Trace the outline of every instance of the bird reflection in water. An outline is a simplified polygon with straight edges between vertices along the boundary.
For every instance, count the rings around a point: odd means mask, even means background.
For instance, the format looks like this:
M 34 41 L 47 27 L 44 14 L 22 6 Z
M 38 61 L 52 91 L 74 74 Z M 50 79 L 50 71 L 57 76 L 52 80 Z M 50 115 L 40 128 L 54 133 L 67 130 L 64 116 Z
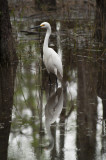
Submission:
M 51 124 L 53 124 L 59 116 L 62 110 L 63 106 L 63 90 L 62 88 L 58 88 L 55 93 L 50 96 L 45 107 L 45 125 L 47 133 L 49 140 L 49 144 L 43 148 L 46 148 L 44 149 L 52 150 L 54 146 L 54 139 L 51 132 L 51 127 L 50 129 Z

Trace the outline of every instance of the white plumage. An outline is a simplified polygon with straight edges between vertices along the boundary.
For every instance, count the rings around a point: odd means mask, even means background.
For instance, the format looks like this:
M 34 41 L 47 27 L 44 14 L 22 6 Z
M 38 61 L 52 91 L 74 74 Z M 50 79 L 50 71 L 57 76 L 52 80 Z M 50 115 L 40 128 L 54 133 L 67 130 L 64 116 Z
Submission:
M 62 80 L 63 76 L 63 71 L 62 62 L 60 57 L 53 49 L 48 47 L 48 43 L 51 32 L 51 27 L 49 23 L 48 22 L 44 22 L 39 26 L 42 28 L 46 28 L 47 30 L 46 35 L 44 40 L 43 49 L 43 61 L 45 65 L 48 72 L 49 74 L 50 72 L 55 74 L 60 81 Z

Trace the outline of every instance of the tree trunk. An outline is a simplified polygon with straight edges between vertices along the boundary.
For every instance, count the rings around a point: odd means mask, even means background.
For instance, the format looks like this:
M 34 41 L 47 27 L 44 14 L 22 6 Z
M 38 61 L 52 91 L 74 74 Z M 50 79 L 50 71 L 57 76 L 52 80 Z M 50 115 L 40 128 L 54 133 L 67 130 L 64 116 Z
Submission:
M 97 6 L 104 10 L 105 12 L 106 6 L 106 0 L 96 0 Z
M 0 65 L 0 160 L 7 160 L 8 154 L 8 143 L 10 131 L 11 123 L 12 110 L 13 102 L 14 88 L 14 84 L 16 73 L 16 68 L 15 64 L 14 66 L 10 65 L 12 66 L 5 66 L 1 67 Z
M 95 24 L 96 24 L 95 31 L 95 37 L 100 41 L 105 42 L 106 40 L 106 1 L 104 0 L 96 0 L 97 4 L 96 7 L 96 11 Z
M 96 134 L 97 108 L 97 95 L 96 91 L 97 83 L 97 74 L 96 69 L 97 69 L 92 63 L 88 63 L 86 59 L 83 59 L 83 61 L 79 61 L 78 64 L 78 99 L 77 118 L 77 140 L 76 142 L 78 150 L 77 153 L 78 160 L 93 160 L 95 156 L 96 144 Z
M 36 5 L 38 9 L 40 10 L 44 10 L 47 9 L 45 10 L 52 9 L 56 9 L 56 0 L 42 0 L 38 1 L 40 0 L 35 0 L 35 7 Z
M 17 58 L 14 45 L 14 40 L 12 34 L 12 30 L 11 26 L 9 13 L 8 4 L 7 0 L 0 0 L 0 63 L 12 63 L 12 62 L 17 60 Z

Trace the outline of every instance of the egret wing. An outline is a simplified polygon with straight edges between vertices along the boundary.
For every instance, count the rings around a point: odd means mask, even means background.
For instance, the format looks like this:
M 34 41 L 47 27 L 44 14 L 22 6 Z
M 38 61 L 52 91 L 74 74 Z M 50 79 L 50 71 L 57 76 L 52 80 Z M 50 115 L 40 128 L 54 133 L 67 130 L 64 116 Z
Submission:
M 52 60 L 53 66 L 57 68 L 57 70 L 61 76 L 62 78 L 63 76 L 63 71 L 61 59 L 59 55 L 51 48 L 49 48 L 50 56 Z

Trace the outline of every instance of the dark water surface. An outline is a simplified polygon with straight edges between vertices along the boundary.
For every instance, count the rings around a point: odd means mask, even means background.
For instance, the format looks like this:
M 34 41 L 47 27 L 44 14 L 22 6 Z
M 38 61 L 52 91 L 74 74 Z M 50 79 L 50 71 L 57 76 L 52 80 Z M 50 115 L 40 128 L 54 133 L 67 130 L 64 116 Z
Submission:
M 102 28 L 98 30 L 101 19 L 97 18 L 97 14 L 94 6 L 90 6 L 86 3 L 82 4 L 75 4 L 70 7 L 66 6 L 62 9 L 57 9 L 57 11 L 33 11 L 33 7 L 26 8 L 25 6 L 19 10 L 17 9 L 14 13 L 10 6 L 11 14 L 11 22 L 12 24 L 14 37 L 16 38 L 17 52 L 19 59 L 16 75 L 14 79 L 15 83 L 14 88 L 14 95 L 13 102 L 9 103 L 11 107 L 11 112 L 9 114 L 11 118 L 7 120 L 8 122 L 7 126 L 11 127 L 10 131 L 0 123 L 0 129 L 4 128 L 3 134 L 8 134 L 7 141 L 5 138 L 7 148 L 5 152 L 1 152 L 1 154 L 6 152 L 7 158 L 9 160 L 106 160 L 106 50 L 105 43 L 102 32 L 106 34 Z M 52 86 L 50 87 L 48 79 L 48 75 L 42 61 L 42 47 L 45 34 L 45 30 L 36 30 L 34 31 L 29 28 L 38 25 L 45 20 L 50 23 L 52 27 L 52 33 L 49 45 L 56 50 L 62 59 L 64 71 L 63 86 L 58 81 L 58 88 L 56 88 L 55 81 L 55 76 L 51 74 L 52 82 Z M 5 93 L 4 97 L 8 97 L 11 92 Z M 7 98 L 8 101 L 12 101 L 12 99 Z

